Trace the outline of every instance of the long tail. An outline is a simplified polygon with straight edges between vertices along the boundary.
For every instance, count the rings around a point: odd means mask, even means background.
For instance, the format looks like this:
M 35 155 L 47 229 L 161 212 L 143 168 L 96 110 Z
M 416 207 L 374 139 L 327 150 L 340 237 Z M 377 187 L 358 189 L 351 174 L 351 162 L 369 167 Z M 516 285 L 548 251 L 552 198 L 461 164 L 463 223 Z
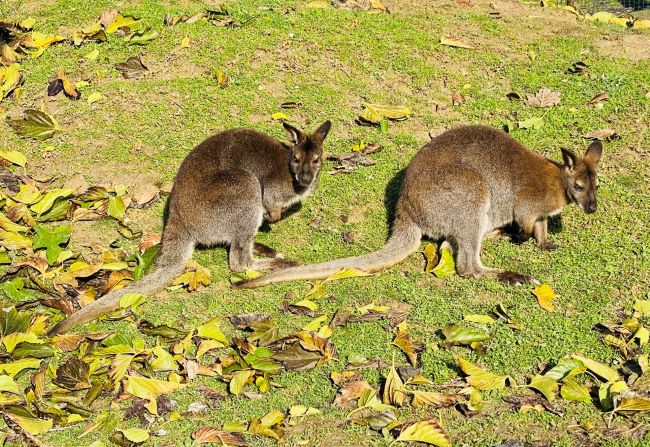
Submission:
M 161 290 L 183 271 L 185 264 L 191 257 L 193 249 L 193 243 L 185 240 L 172 240 L 168 238 L 163 241 L 161 252 L 156 262 L 156 269 L 150 274 L 138 281 L 118 290 L 110 292 L 79 310 L 60 322 L 48 332 L 49 336 L 64 333 L 76 326 L 92 320 L 119 307 L 121 297 L 128 293 L 138 293 L 149 295 Z
M 288 268 L 267 274 L 258 278 L 234 285 L 238 288 L 255 288 L 265 286 L 270 284 L 301 279 L 309 280 L 326 278 L 344 268 L 356 268 L 371 273 L 390 267 L 402 261 L 419 247 L 422 235 L 418 226 L 409 220 L 402 218 L 396 221 L 391 235 L 382 248 L 369 254 L 359 256 L 340 259 L 323 263 Z

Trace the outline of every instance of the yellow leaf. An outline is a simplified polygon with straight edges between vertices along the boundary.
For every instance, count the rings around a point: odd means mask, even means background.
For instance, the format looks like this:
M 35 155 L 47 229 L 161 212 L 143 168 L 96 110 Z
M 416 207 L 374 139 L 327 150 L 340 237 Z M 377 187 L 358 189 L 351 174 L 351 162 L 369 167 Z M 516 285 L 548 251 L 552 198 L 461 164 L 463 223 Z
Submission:
M 173 392 L 184 387 L 186 385 L 155 379 L 151 379 L 143 377 L 129 376 L 127 379 L 124 389 L 126 392 L 140 398 L 149 400 L 149 403 L 146 408 L 153 414 L 157 414 L 157 407 L 156 400 L 159 396 Z
M 551 313 L 554 309 L 553 301 L 557 298 L 552 288 L 547 284 L 540 284 L 533 289 L 533 294 L 537 297 L 539 305 L 545 310 Z
M 92 61 L 94 61 L 99 55 L 99 49 L 94 49 L 94 50 L 88 53 L 84 56 L 87 60 Z M 78 87 L 77 83 L 74 85 Z
M 365 109 L 360 116 L 361 120 L 371 123 L 376 124 L 380 123 L 383 119 L 399 120 L 403 120 L 412 115 L 411 109 L 405 106 L 395 106 L 365 103 L 364 105 Z
M 106 33 L 113 33 L 117 32 L 119 28 L 128 27 L 132 31 L 139 29 L 141 24 L 141 20 L 136 18 L 132 16 L 125 16 L 121 13 L 119 13 L 113 22 L 108 25 L 105 29 Z
M 328 277 L 322 281 L 323 283 L 336 280 L 362 276 L 371 276 L 372 274 L 366 272 L 356 268 L 344 268 L 333 274 Z
M 26 358 L 11 362 L 0 363 L 0 373 L 5 373 L 12 377 L 13 377 L 20 372 L 26 369 L 38 369 L 41 364 L 41 360 L 39 359 Z
M 288 119 L 288 116 L 285 114 L 281 112 L 276 112 L 271 115 L 272 119 L 277 120 L 283 120 Z
M 616 382 L 621 380 L 620 375 L 613 369 L 603 364 L 590 359 L 578 354 L 573 354 L 572 358 L 579 360 L 583 363 L 585 367 L 595 374 L 608 382 Z
M 190 45 L 190 38 L 188 37 L 184 37 L 181 41 L 181 46 L 184 47 L 189 47 Z
M 88 104 L 92 104 L 102 99 L 103 97 L 103 95 L 101 93 L 97 92 L 93 92 L 88 96 L 87 101 Z
M 200 337 L 214 340 L 222 343 L 222 346 L 226 346 L 229 343 L 227 339 L 220 329 L 218 325 L 221 319 L 217 317 L 210 320 L 197 328 L 197 335 Z
M 462 370 L 468 377 L 467 382 L 471 385 L 480 390 L 492 390 L 505 388 L 506 382 L 509 376 L 494 374 L 476 366 L 460 357 L 456 357 L 456 361 Z
M 426 260 L 425 273 L 431 273 L 438 261 L 437 249 L 436 245 L 431 243 L 427 243 L 424 248 L 423 252 Z
M 310 2 L 305 5 L 306 8 L 320 9 L 329 7 L 330 5 L 328 1 L 322 0 L 316 0 L 311 2 Z
M 20 426 L 20 428 L 29 434 L 34 436 L 42 434 L 48 432 L 52 428 L 53 424 L 53 419 L 39 419 L 32 417 L 20 415 L 9 412 L 3 413 L 15 423 Z
M 438 423 L 435 420 L 431 419 L 412 424 L 403 429 L 396 441 L 413 441 L 422 442 L 439 447 L 451 447 L 451 442 Z
M 13 150 L 0 150 L 0 157 L 10 162 L 19 166 L 24 167 L 28 159 L 20 152 Z
M 19 26 L 25 30 L 31 30 L 34 26 L 36 22 L 36 19 L 32 17 L 29 17 L 19 22 Z
M 635 20 L 633 23 L 632 27 L 638 29 L 650 29 L 650 19 L 645 19 L 643 20 Z
M 464 318 L 465 321 L 469 321 L 481 324 L 492 324 L 496 321 L 493 318 L 488 315 L 465 315 Z

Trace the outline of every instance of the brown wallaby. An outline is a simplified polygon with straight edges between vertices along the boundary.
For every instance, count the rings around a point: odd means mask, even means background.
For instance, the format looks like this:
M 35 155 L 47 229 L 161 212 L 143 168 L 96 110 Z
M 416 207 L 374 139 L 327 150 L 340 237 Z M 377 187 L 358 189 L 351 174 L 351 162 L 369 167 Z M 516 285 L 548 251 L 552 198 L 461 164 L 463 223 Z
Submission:
M 286 145 L 272 137 L 253 130 L 243 129 L 228 130 L 214 135 L 197 146 L 183 161 L 177 174 L 169 199 L 168 217 L 163 232 L 161 250 L 157 258 L 155 270 L 141 280 L 106 295 L 84 307 L 56 325 L 48 334 L 61 333 L 119 307 L 120 298 L 127 293 L 151 294 L 163 288 L 184 269 L 185 264 L 191 257 L 196 244 L 206 245 L 229 244 L 229 266 L 232 271 L 273 269 L 297 264 L 284 259 L 269 247 L 254 242 L 254 237 L 263 220 L 274 222 L 279 221 L 282 212 L 311 193 L 317 185 L 321 168 L 322 146 L 332 124 L 327 120 L 309 136 L 289 124 L 283 124 L 291 144 Z M 253 252 L 272 257 L 269 259 L 254 259 Z
M 252 288 L 285 281 L 300 279 L 323 279 L 343 268 L 353 267 L 369 272 L 378 271 L 396 264 L 418 249 L 423 235 L 436 239 L 443 239 L 455 254 L 457 273 L 462 276 L 489 276 L 510 284 L 521 284 L 533 280 L 527 275 L 483 266 L 480 259 L 480 249 L 483 238 L 493 231 L 514 223 L 520 228 L 520 239 L 535 238 L 542 249 L 554 249 L 547 236 L 547 217 L 560 213 L 567 204 L 575 201 L 587 213 L 596 212 L 598 183 L 596 173 L 603 146 L 597 142 L 590 145 L 582 159 L 568 150 L 562 148 L 563 164 L 547 159 L 528 149 L 505 133 L 490 127 L 473 125 L 452 129 L 434 138 L 417 153 L 407 167 L 396 206 L 392 234 L 382 248 L 370 254 L 317 264 L 288 268 L 239 284 L 240 288 Z

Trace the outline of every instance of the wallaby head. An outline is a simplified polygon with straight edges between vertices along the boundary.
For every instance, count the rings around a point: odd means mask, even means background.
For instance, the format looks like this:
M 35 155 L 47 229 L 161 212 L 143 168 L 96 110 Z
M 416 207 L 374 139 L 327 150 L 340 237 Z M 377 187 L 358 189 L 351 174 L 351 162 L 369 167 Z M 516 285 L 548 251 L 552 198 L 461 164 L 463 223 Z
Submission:
M 298 129 L 285 122 L 283 125 L 290 143 L 290 149 L 289 168 L 292 175 L 298 185 L 302 187 L 307 187 L 318 177 L 322 164 L 323 143 L 331 127 L 331 122 L 327 121 L 322 124 L 310 135 L 306 135 Z
M 580 157 L 569 150 L 562 148 L 564 182 L 567 196 L 571 201 L 575 202 L 582 208 L 585 213 L 590 214 L 596 211 L 597 207 L 597 192 L 598 188 L 597 169 L 602 153 L 602 144 L 599 142 L 594 142 L 588 148 L 585 153 L 584 157 Z

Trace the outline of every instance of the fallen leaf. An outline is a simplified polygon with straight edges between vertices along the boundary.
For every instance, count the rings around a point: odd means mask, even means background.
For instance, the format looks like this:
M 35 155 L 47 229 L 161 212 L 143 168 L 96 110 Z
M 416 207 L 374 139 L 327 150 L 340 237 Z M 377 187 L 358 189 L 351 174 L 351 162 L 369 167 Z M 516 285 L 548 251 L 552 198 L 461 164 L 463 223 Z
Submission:
M 25 155 L 18 151 L 12 150 L 0 150 L 0 158 L 4 159 L 13 164 L 23 167 L 27 164 L 27 159 Z M 25 186 L 27 185 L 22 185 Z
M 448 346 L 461 345 L 469 345 L 473 343 L 483 341 L 489 339 L 489 335 L 483 331 L 470 327 L 466 327 L 455 324 L 448 324 L 441 330 L 445 338 L 444 344 Z
M 57 368 L 54 383 L 66 389 L 74 391 L 89 388 L 89 366 L 77 357 L 74 356 L 69 358 L 66 362 Z
M 475 49 L 477 48 L 473 45 L 462 40 L 445 36 L 443 35 L 440 39 L 440 44 L 453 47 L 469 49 Z
M 608 92 L 600 92 L 593 97 L 588 101 L 588 105 L 591 105 L 597 108 L 601 108 L 602 107 L 604 102 L 608 100 L 609 100 L 610 96 Z
M 522 129 L 539 129 L 544 126 L 544 121 L 542 117 L 534 117 L 529 119 L 517 122 L 519 128 Z
M 382 401 L 386 404 L 399 406 L 403 406 L 406 399 L 406 391 L 403 383 L 393 364 L 390 370 L 388 375 L 387 375 L 383 390 Z
M 457 91 L 452 94 L 452 105 L 456 106 L 461 105 L 464 103 L 465 103 L 465 97 L 459 92 Z
M 545 87 L 541 87 L 539 91 L 536 94 L 527 96 L 526 103 L 531 106 L 540 108 L 551 107 L 560 103 L 560 93 L 551 90 Z
M 533 293 L 536 297 L 540 306 L 545 310 L 551 313 L 554 309 L 553 301 L 557 298 L 552 288 L 547 284 L 540 284 L 534 288 Z
M 438 264 L 432 271 L 436 277 L 441 279 L 445 279 L 455 274 L 455 265 L 454 261 L 453 256 L 450 250 L 446 248 L 442 248 L 441 253 L 440 260 Z
M 241 447 L 245 447 L 249 445 L 245 439 L 240 434 L 223 431 L 213 427 L 201 427 L 192 433 L 192 438 L 196 444 L 209 443 L 220 443 L 221 445 Z
M 139 56 L 133 56 L 128 58 L 126 62 L 116 64 L 115 67 L 122 74 L 123 78 L 129 79 L 130 78 L 138 78 L 143 76 L 149 70 L 143 63 Z
M 88 104 L 92 104 L 102 99 L 103 97 L 103 95 L 101 93 L 97 92 L 93 92 L 88 96 L 87 101 Z
M 588 388 L 578 382 L 576 378 L 572 377 L 568 377 L 563 380 L 562 387 L 560 391 L 562 398 L 566 400 L 573 401 L 578 401 L 588 403 L 592 402 L 591 401 L 590 393 Z
M 492 390 L 505 388 L 506 382 L 509 377 L 504 375 L 500 375 L 494 374 L 476 366 L 460 357 L 456 357 L 456 361 L 460 368 L 468 377 L 467 382 L 471 385 L 480 390 Z
M 613 369 L 601 363 L 597 362 L 578 354 L 573 354 L 572 358 L 576 359 L 582 362 L 584 366 L 596 375 L 600 377 L 608 382 L 616 382 L 621 380 L 620 375 Z
M 143 377 L 129 376 L 126 380 L 124 390 L 126 392 L 140 398 L 149 400 L 149 404 L 145 407 L 153 414 L 157 414 L 157 403 L 156 399 L 160 396 L 175 391 L 184 387 L 185 385 L 178 383 L 155 379 L 151 379 Z
M 271 117 L 274 120 L 284 120 L 288 119 L 288 116 L 285 114 L 281 112 L 276 112 L 272 114 Z
M 400 434 L 396 440 L 397 441 L 411 441 L 422 442 L 440 447 L 451 447 L 451 442 L 438 423 L 435 420 L 431 419 L 408 425 L 401 429 Z
M 20 135 L 23 136 L 43 140 L 50 138 L 54 135 L 56 131 L 60 129 L 57 123 L 52 116 L 43 111 L 30 109 L 24 112 L 23 118 L 19 119 L 8 120 L 9 125 Z
M 615 139 L 619 139 L 621 137 L 612 129 L 602 129 L 598 130 L 592 131 L 582 135 L 582 137 L 589 140 L 602 141 L 610 141 Z
M 347 402 L 354 400 L 359 399 L 365 390 L 372 388 L 367 381 L 363 380 L 357 380 L 349 383 L 341 387 L 338 391 L 334 400 L 334 405 L 339 406 L 343 405 Z
M 0 101 L 9 96 L 23 83 L 24 77 L 20 70 L 20 65 L 16 63 L 13 63 L 7 67 L 0 66 Z M 2 54 L 4 60 L 6 50 Z M 7 46 L 3 44 L 2 48 L 7 47 Z
M 427 243 L 424 248 L 423 252 L 426 262 L 425 269 L 425 273 L 431 273 L 438 262 L 437 247 L 436 245 L 431 243 Z
M 217 70 L 214 75 L 214 76 L 217 81 L 219 88 L 224 88 L 228 85 L 229 81 L 229 79 L 227 75 L 222 71 L 221 70 Z M 288 118 L 285 114 L 283 118 L 275 118 L 274 116 L 278 114 L 274 114 L 273 119 L 284 119 Z
M 376 104 L 364 103 L 364 110 L 359 118 L 362 122 L 372 124 L 379 124 L 383 119 L 398 120 L 404 120 L 413 114 L 411 109 L 405 106 L 395 106 Z
M 558 390 L 558 386 L 557 379 L 550 377 L 537 374 L 532 378 L 530 383 L 528 386 L 537 390 L 541 392 L 545 396 L 548 401 L 552 401 L 555 399 L 555 395 Z
M 462 398 L 462 394 L 454 394 L 423 391 L 416 390 L 409 393 L 413 396 L 411 404 L 414 406 L 428 406 L 434 408 L 444 408 L 453 406 Z

